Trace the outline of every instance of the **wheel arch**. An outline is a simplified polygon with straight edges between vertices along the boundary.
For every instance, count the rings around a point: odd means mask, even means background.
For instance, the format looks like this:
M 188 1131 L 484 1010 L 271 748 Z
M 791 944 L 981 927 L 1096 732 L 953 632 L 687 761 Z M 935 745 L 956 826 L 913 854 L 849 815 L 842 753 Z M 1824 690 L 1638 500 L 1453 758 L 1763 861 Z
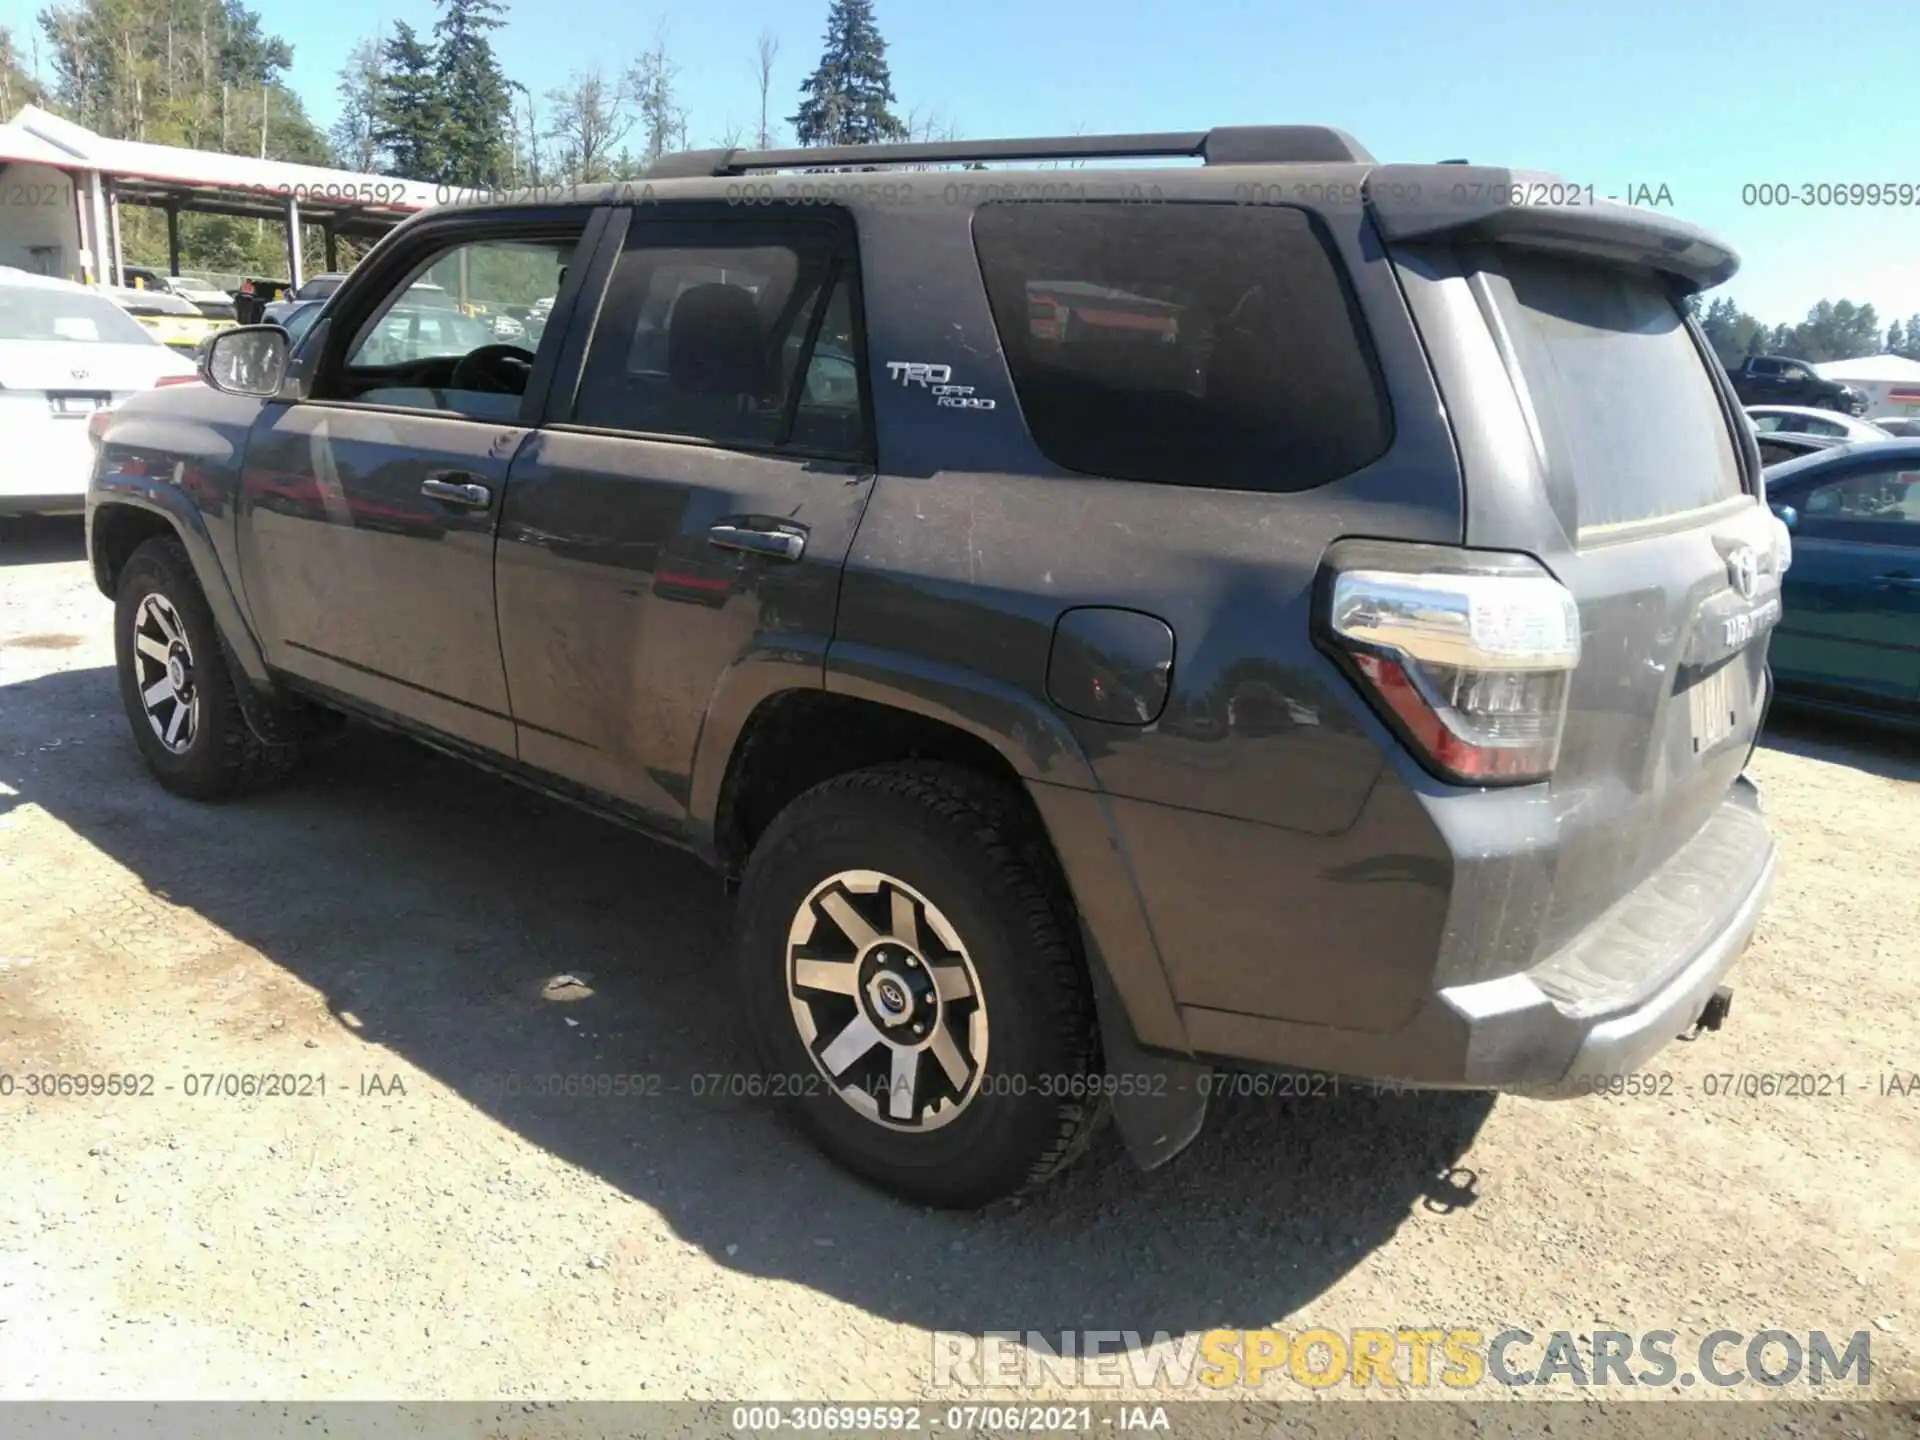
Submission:
M 87 540 L 89 560 L 96 585 L 109 599 L 116 599 L 119 579 L 128 560 L 141 545 L 156 537 L 172 538 L 182 546 L 209 610 L 234 679 L 239 704 L 249 729 L 262 743 L 279 744 L 287 740 L 288 700 L 265 663 L 264 653 L 227 576 L 199 509 L 185 496 L 160 480 L 113 477 L 96 483 L 87 510 Z
M 982 773 L 1015 795 L 1074 915 L 1081 951 L 1098 989 L 1107 981 L 1133 1035 L 1119 1038 L 1104 1007 L 1102 1027 L 1111 1042 L 1123 1038 L 1180 1055 L 1191 1052 L 1132 871 L 1106 801 L 1072 735 L 1040 705 L 989 681 L 969 688 L 962 677 L 943 675 L 939 687 L 884 674 L 865 656 L 853 679 L 829 669 L 827 685 L 794 683 L 765 689 L 733 716 L 725 704 L 712 708 L 702 736 L 691 816 L 725 875 L 738 876 L 760 833 L 792 798 L 842 773 L 908 759 L 941 760 Z M 756 686 L 765 684 L 767 667 L 759 667 Z

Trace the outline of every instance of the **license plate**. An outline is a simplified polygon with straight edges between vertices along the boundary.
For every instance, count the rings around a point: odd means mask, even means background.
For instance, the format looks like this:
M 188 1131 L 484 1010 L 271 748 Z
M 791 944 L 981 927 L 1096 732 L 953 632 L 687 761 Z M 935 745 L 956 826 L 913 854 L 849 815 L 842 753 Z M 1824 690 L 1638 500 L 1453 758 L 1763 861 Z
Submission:
M 111 395 L 92 393 L 58 393 L 49 396 L 53 413 L 63 415 L 89 416 L 97 410 L 111 405 Z
M 1693 750 L 1695 754 L 1704 754 L 1718 746 L 1741 728 L 1741 716 L 1748 702 L 1747 688 L 1744 683 L 1744 666 L 1736 661 L 1725 664 L 1693 685 L 1687 692 L 1691 722 Z

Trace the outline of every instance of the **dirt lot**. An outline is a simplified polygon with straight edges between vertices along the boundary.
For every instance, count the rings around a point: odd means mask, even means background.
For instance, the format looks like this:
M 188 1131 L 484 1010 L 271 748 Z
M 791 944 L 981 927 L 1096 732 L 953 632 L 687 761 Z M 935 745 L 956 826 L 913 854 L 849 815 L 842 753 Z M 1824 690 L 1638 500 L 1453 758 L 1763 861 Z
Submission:
M 90 587 L 76 526 L 50 525 L 0 548 L 0 1071 L 153 1075 L 154 1094 L 124 1098 L 0 1098 L 0 1395 L 12 1397 L 907 1398 L 934 1395 L 929 1331 L 1465 1326 L 1499 1329 L 1872 1330 L 1874 1396 L 1920 1398 L 1920 1095 L 1881 1094 L 1882 1077 L 1920 1072 L 1920 765 L 1910 745 L 1854 728 L 1783 726 L 1756 762 L 1784 850 L 1781 885 L 1744 967 L 1729 1028 L 1663 1055 L 1671 1094 L 1553 1104 L 1431 1095 L 1220 1104 L 1200 1143 L 1161 1173 L 1134 1173 L 1113 1138 L 1042 1196 L 970 1217 L 918 1212 L 868 1191 L 829 1167 L 755 1101 L 696 1093 L 696 1077 L 739 1069 L 735 1024 L 717 966 L 726 918 L 717 885 L 689 859 L 387 736 L 351 732 L 290 789 L 222 808 L 167 797 L 141 771 L 114 688 L 106 602 Z M 506 1096 L 492 1080 L 506 1072 L 650 1074 L 660 1092 L 638 1098 Z M 1788 1071 L 1847 1077 L 1845 1096 L 1710 1098 L 1710 1072 Z M 188 1094 L 196 1075 L 324 1076 L 326 1093 L 271 1099 Z

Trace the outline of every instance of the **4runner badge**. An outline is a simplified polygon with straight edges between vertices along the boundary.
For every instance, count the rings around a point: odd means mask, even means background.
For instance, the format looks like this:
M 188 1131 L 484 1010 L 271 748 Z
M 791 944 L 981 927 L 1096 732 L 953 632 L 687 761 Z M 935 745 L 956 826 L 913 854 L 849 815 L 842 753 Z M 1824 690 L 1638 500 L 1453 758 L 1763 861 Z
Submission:
M 996 408 L 995 400 L 977 397 L 974 392 L 976 387 L 952 383 L 952 366 L 926 362 L 895 362 L 886 362 L 890 379 L 896 380 L 904 387 L 918 386 L 929 391 L 939 407 L 989 411 Z

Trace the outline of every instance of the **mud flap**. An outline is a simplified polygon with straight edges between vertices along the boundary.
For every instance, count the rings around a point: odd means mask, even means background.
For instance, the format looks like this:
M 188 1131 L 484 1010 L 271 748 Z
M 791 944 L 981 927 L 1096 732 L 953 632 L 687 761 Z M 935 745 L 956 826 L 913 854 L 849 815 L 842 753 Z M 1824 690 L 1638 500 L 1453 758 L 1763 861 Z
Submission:
M 1136 1043 L 1123 1005 L 1102 962 L 1096 955 L 1090 965 L 1106 1071 L 1112 1081 L 1112 1116 L 1132 1159 L 1143 1170 L 1154 1170 L 1175 1157 L 1198 1135 L 1205 1118 L 1211 1065 L 1147 1052 Z

